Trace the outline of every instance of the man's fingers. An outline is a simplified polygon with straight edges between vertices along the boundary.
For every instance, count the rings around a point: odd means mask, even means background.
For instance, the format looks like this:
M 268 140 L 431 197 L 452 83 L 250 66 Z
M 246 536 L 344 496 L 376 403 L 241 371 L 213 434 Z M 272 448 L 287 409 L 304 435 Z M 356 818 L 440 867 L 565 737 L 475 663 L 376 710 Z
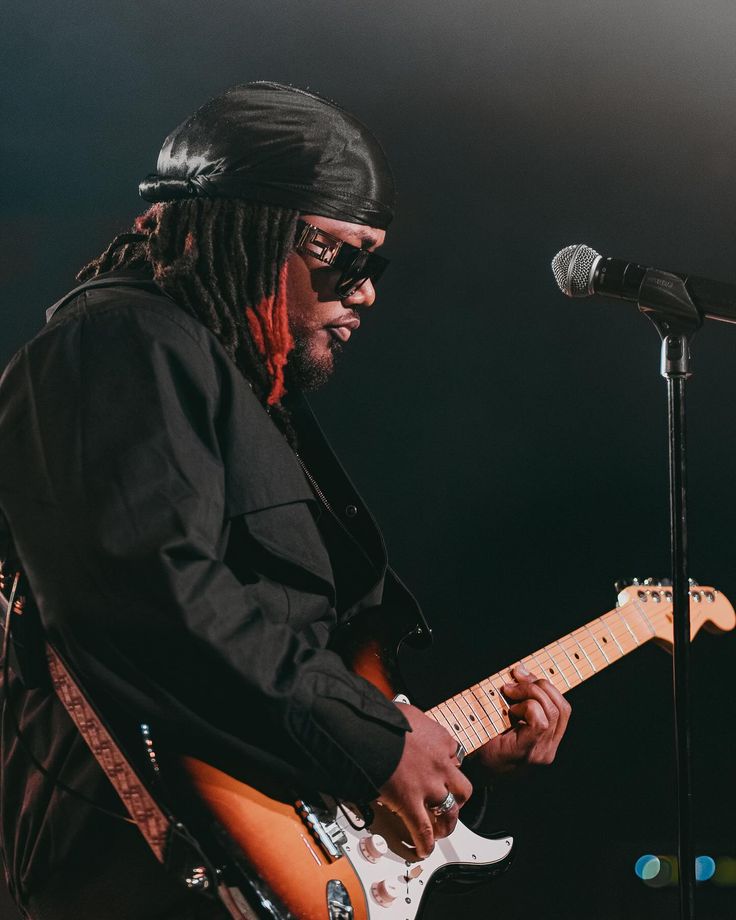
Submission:
M 546 731 L 550 726 L 549 720 L 542 706 L 535 700 L 526 699 L 509 707 L 509 714 L 516 721 L 523 721 L 532 729 L 535 735 Z
M 439 816 L 433 816 L 435 837 L 440 838 L 448 837 L 454 830 L 459 820 L 459 807 L 457 804 L 447 812 Z
M 549 716 L 553 709 L 556 714 L 554 720 L 550 719 L 553 729 L 553 739 L 556 747 L 565 731 L 571 712 L 570 705 L 559 690 L 549 680 L 543 679 L 534 684 L 541 696 L 535 693 L 535 697 L 544 707 Z
M 458 777 L 453 778 L 453 791 L 445 787 L 444 795 L 428 798 L 425 805 L 432 818 L 436 838 L 443 838 L 448 836 L 453 832 L 458 821 L 460 808 L 473 790 L 468 780 L 457 770 Z M 449 806 L 439 814 L 434 811 L 440 804 L 444 807 Z
M 423 859 L 431 853 L 434 847 L 434 829 L 430 815 L 426 807 L 416 807 L 412 806 L 402 812 L 401 816 L 410 834 L 418 856 Z
M 451 784 L 453 789 L 453 793 L 459 806 L 463 805 L 467 802 L 471 795 L 473 790 L 472 782 L 457 768 L 456 771 L 452 778 Z
M 547 679 L 541 679 L 537 681 L 503 685 L 503 693 L 510 699 L 522 700 L 526 699 L 535 700 L 544 711 L 549 725 L 555 729 L 562 710 L 567 710 L 569 716 L 569 706 L 556 688 Z
M 520 664 L 511 669 L 511 673 L 516 681 L 531 682 L 536 681 L 539 677 L 535 674 L 530 672 L 523 664 Z

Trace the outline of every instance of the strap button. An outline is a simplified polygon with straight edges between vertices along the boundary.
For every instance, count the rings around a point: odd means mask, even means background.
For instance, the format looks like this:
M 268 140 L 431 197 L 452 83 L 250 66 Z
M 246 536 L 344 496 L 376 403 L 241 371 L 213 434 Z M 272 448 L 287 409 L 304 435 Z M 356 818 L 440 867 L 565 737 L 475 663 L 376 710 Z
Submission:
M 357 516 L 358 512 L 358 508 L 352 504 L 348 504 L 345 509 L 345 516 L 349 518 L 353 518 Z

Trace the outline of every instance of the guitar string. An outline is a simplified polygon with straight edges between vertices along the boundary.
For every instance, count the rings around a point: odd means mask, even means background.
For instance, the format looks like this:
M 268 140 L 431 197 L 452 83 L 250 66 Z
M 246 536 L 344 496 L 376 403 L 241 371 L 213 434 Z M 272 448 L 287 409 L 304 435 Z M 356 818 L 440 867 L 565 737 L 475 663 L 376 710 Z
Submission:
M 563 693 L 585 680 L 577 669 L 564 646 L 565 641 L 572 642 L 583 650 L 595 654 L 596 648 L 602 659 L 597 667 L 588 677 L 623 657 L 650 639 L 656 637 L 657 631 L 652 627 L 663 625 L 667 618 L 667 612 L 672 606 L 671 602 L 667 602 L 660 608 L 650 608 L 650 615 L 645 614 L 635 599 L 619 607 L 611 610 L 582 627 L 540 649 L 518 662 L 535 660 L 539 669 L 540 663 L 538 657 L 546 655 L 556 666 L 557 673 L 566 683 L 568 687 L 556 687 Z M 510 677 L 510 672 L 516 665 L 511 666 L 486 678 L 469 688 L 440 703 L 435 709 L 445 704 L 454 718 L 454 713 L 449 704 L 450 700 L 468 723 L 467 729 L 462 727 L 463 719 L 452 718 L 451 733 L 465 735 L 470 745 L 469 750 L 476 750 L 478 745 L 471 743 L 470 730 L 478 737 L 478 721 L 482 730 L 491 737 L 487 729 L 489 725 L 497 735 L 507 728 L 508 716 L 504 719 L 500 713 L 495 720 L 482 706 L 488 725 L 484 725 L 482 717 L 474 724 L 469 721 L 468 715 L 459 703 L 461 701 L 477 716 L 470 702 L 465 697 L 469 692 L 480 703 L 474 688 L 479 687 L 488 695 L 482 685 L 492 683 L 496 677 L 503 679 L 505 671 Z M 644 638 L 639 638 L 625 616 L 627 608 L 638 615 L 652 633 Z M 577 674 L 569 673 L 574 681 L 571 685 L 563 668 L 559 666 L 551 652 L 554 646 L 561 648 L 570 661 Z M 604 652 L 595 635 L 596 624 L 598 624 L 598 636 L 603 639 L 607 633 L 612 638 L 618 650 L 609 647 L 609 653 L 615 652 L 615 657 L 609 658 Z M 584 631 L 589 634 L 588 649 L 584 648 L 585 638 L 577 639 L 575 635 Z M 624 640 L 629 644 L 628 634 L 635 643 L 627 651 L 618 639 Z M 495 723 L 499 717 L 502 722 L 502 730 Z M 617 621 L 621 624 L 617 627 L 622 631 L 616 636 Z M 444 722 L 448 720 L 443 714 Z M 555 685 L 559 682 L 552 680 Z

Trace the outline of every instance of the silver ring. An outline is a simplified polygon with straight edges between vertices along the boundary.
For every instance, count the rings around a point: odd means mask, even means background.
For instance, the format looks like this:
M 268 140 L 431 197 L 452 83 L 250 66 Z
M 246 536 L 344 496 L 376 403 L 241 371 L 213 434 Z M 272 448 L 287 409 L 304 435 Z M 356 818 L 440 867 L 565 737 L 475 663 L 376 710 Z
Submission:
M 452 810 L 452 809 L 456 804 L 456 799 L 452 792 L 448 792 L 448 793 L 444 800 L 437 805 L 432 806 L 428 806 L 430 812 L 436 816 L 441 816 Z

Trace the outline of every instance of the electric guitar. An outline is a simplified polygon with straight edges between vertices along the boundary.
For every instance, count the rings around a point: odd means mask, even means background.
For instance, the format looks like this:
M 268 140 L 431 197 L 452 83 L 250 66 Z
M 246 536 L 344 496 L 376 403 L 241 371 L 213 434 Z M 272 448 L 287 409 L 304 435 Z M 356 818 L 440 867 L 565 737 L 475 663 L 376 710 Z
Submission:
M 514 839 L 508 835 L 489 840 L 476 834 L 459 822 L 453 834 L 438 842 L 429 857 L 420 860 L 407 842 L 410 838 L 398 817 L 376 803 L 371 814 L 362 814 L 355 806 L 324 796 L 293 802 L 278 801 L 198 760 L 184 758 L 184 771 L 214 821 L 231 865 L 219 873 L 218 892 L 234 917 L 306 920 L 417 920 L 432 884 L 445 877 L 479 881 L 499 873 L 507 866 Z M 549 680 L 563 694 L 651 640 L 671 648 L 673 614 L 671 588 L 636 583 L 622 591 L 614 609 L 521 660 L 530 671 Z M 510 680 L 514 663 L 433 707 L 426 713 L 453 734 L 468 754 L 512 727 L 501 687 Z M 408 702 L 401 690 L 396 661 L 398 648 L 407 636 L 396 638 L 395 626 L 372 614 L 368 624 L 354 624 L 342 652 L 354 670 L 394 700 Z M 734 629 L 736 617 L 729 601 L 713 587 L 690 587 L 691 638 L 704 626 L 714 633 Z M 247 879 L 247 903 L 243 898 L 243 886 L 235 878 Z

